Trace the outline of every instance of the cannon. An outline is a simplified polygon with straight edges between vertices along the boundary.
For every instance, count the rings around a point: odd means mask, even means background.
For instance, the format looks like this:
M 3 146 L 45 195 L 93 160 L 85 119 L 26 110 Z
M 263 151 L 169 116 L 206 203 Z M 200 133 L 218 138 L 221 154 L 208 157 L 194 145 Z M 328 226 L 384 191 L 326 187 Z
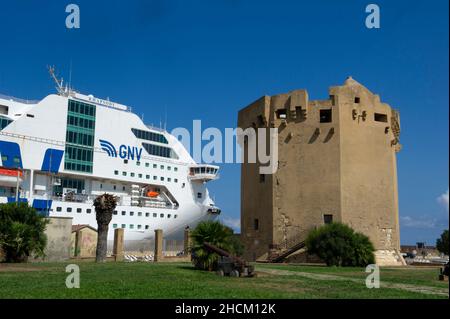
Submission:
M 450 273 L 450 269 L 449 262 L 447 262 L 447 264 L 443 267 L 445 268 L 440 268 L 439 280 L 443 281 L 446 280 L 448 281 L 449 273 Z
M 256 274 L 253 266 L 244 260 L 236 256 L 234 256 L 230 253 L 209 243 L 205 242 L 203 244 L 206 250 L 213 252 L 219 255 L 217 270 L 217 274 L 220 276 L 243 277 L 254 277 Z

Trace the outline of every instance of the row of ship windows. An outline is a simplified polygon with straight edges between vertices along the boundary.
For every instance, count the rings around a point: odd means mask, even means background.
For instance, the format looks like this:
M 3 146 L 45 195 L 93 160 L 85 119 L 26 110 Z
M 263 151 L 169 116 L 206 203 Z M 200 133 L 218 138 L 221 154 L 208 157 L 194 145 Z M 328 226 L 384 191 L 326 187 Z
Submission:
M 123 171 L 122 174 L 122 176 L 127 176 L 128 174 L 127 172 Z M 135 173 L 131 172 L 130 175 L 130 177 L 135 177 L 136 175 Z M 139 173 L 138 175 L 137 173 L 138 178 L 143 178 L 143 174 Z M 114 175 L 119 175 L 119 171 L 117 170 L 115 170 L 114 173 Z M 165 181 L 165 177 L 160 176 L 160 181 Z M 149 175 L 145 175 L 146 180 L 147 179 L 150 179 L 151 176 Z M 176 183 L 178 183 L 178 179 L 176 178 L 175 177 L 173 181 Z M 153 180 L 157 180 L 158 178 L 158 177 L 154 175 L 153 178 Z M 167 178 L 167 181 L 170 182 L 172 181 L 172 178 L 168 177 L 170 178 Z
M 171 166 L 167 166 L 166 169 L 171 172 L 172 168 Z M 124 164 L 128 164 L 129 163 L 128 159 L 124 159 Z M 173 169 L 176 173 L 178 171 L 178 167 L 173 167 Z M 145 167 L 150 167 L 150 163 L 146 162 L 145 165 Z M 165 167 L 164 165 L 160 165 L 160 169 L 163 170 L 165 169 Z M 141 164 L 141 162 L 137 161 L 136 164 L 138 166 L 142 165 Z M 153 164 L 153 168 L 158 168 L 158 166 L 157 164 Z
M 72 207 L 66 207 L 66 212 L 71 213 L 72 211 Z M 62 212 L 62 207 L 57 206 L 56 209 L 57 212 Z M 92 213 L 92 209 L 88 208 L 87 207 L 86 212 L 88 214 Z M 138 212 L 136 216 L 140 217 L 144 216 L 142 212 Z M 157 218 L 158 214 L 156 213 L 152 213 L 152 218 Z M 78 213 L 82 213 L 82 208 L 77 208 L 76 211 Z M 160 218 L 164 218 L 166 215 L 162 213 L 158 215 Z M 121 216 L 126 216 L 126 211 L 121 211 Z M 128 216 L 134 216 L 134 212 L 130 211 Z M 144 217 L 150 217 L 150 213 L 146 212 Z M 113 213 L 113 215 L 118 215 L 118 211 L 116 209 Z M 167 218 L 171 218 L 172 214 L 167 214 Z M 174 216 L 173 214 L 173 218 L 177 218 L 178 216 L 176 213 Z M 121 227 L 124 228 L 126 227 Z

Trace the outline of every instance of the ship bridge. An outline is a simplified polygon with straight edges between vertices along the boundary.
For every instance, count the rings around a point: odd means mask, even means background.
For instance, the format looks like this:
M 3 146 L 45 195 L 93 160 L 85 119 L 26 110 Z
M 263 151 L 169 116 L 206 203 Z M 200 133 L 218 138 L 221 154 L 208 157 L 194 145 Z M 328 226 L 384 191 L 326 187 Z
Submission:
M 202 164 L 197 164 L 199 165 L 194 165 L 189 167 L 189 179 L 193 181 L 197 180 L 200 181 L 205 182 L 218 179 L 219 178 L 219 174 L 218 173 L 219 167 L 214 165 Z

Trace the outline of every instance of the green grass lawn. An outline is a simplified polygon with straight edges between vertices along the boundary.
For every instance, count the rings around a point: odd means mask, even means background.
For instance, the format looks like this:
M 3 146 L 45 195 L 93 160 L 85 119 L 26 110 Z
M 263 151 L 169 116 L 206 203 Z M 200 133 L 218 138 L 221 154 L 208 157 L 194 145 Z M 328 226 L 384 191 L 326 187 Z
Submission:
M 448 298 L 449 295 L 427 294 L 394 288 L 369 289 L 365 287 L 364 279 L 367 274 L 361 268 L 332 268 L 307 266 L 257 265 L 257 270 L 262 271 L 257 278 L 240 278 L 220 277 L 212 273 L 196 270 L 188 263 L 110 263 L 77 262 L 80 267 L 80 289 L 68 289 L 65 285 L 66 276 L 65 263 L 40 263 L 9 265 L 0 265 L 0 298 L 303 298 Z M 425 286 L 442 291 L 448 284 L 436 281 L 438 269 L 423 269 L 417 268 L 389 269 L 381 269 L 381 280 L 397 283 Z M 316 274 L 320 273 L 341 276 L 345 280 L 319 280 L 296 275 L 295 272 Z M 268 274 L 267 270 L 289 270 L 290 275 Z M 345 278 L 362 279 L 358 283 Z

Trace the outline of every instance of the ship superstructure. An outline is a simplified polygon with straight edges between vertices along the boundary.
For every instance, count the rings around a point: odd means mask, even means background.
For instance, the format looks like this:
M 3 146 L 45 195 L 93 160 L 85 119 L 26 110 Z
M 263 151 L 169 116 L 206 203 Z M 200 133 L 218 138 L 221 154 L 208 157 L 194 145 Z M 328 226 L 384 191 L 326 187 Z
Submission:
M 25 201 L 42 213 L 49 216 L 73 217 L 73 224 L 87 224 L 97 227 L 93 202 L 96 196 L 106 193 L 117 195 L 119 201 L 111 222 L 108 239 L 112 240 L 114 228 L 125 228 L 125 241 L 153 238 L 155 229 L 163 229 L 165 236 L 178 236 L 186 226 L 194 227 L 199 221 L 216 218 L 220 211 L 209 195 L 205 183 L 218 178 L 218 166 L 195 163 L 180 141 L 163 129 L 146 125 L 129 107 L 108 100 L 98 99 L 91 95 L 84 95 L 58 85 L 58 94 L 52 94 L 39 101 L 29 101 L 0 95 L 0 203 Z

